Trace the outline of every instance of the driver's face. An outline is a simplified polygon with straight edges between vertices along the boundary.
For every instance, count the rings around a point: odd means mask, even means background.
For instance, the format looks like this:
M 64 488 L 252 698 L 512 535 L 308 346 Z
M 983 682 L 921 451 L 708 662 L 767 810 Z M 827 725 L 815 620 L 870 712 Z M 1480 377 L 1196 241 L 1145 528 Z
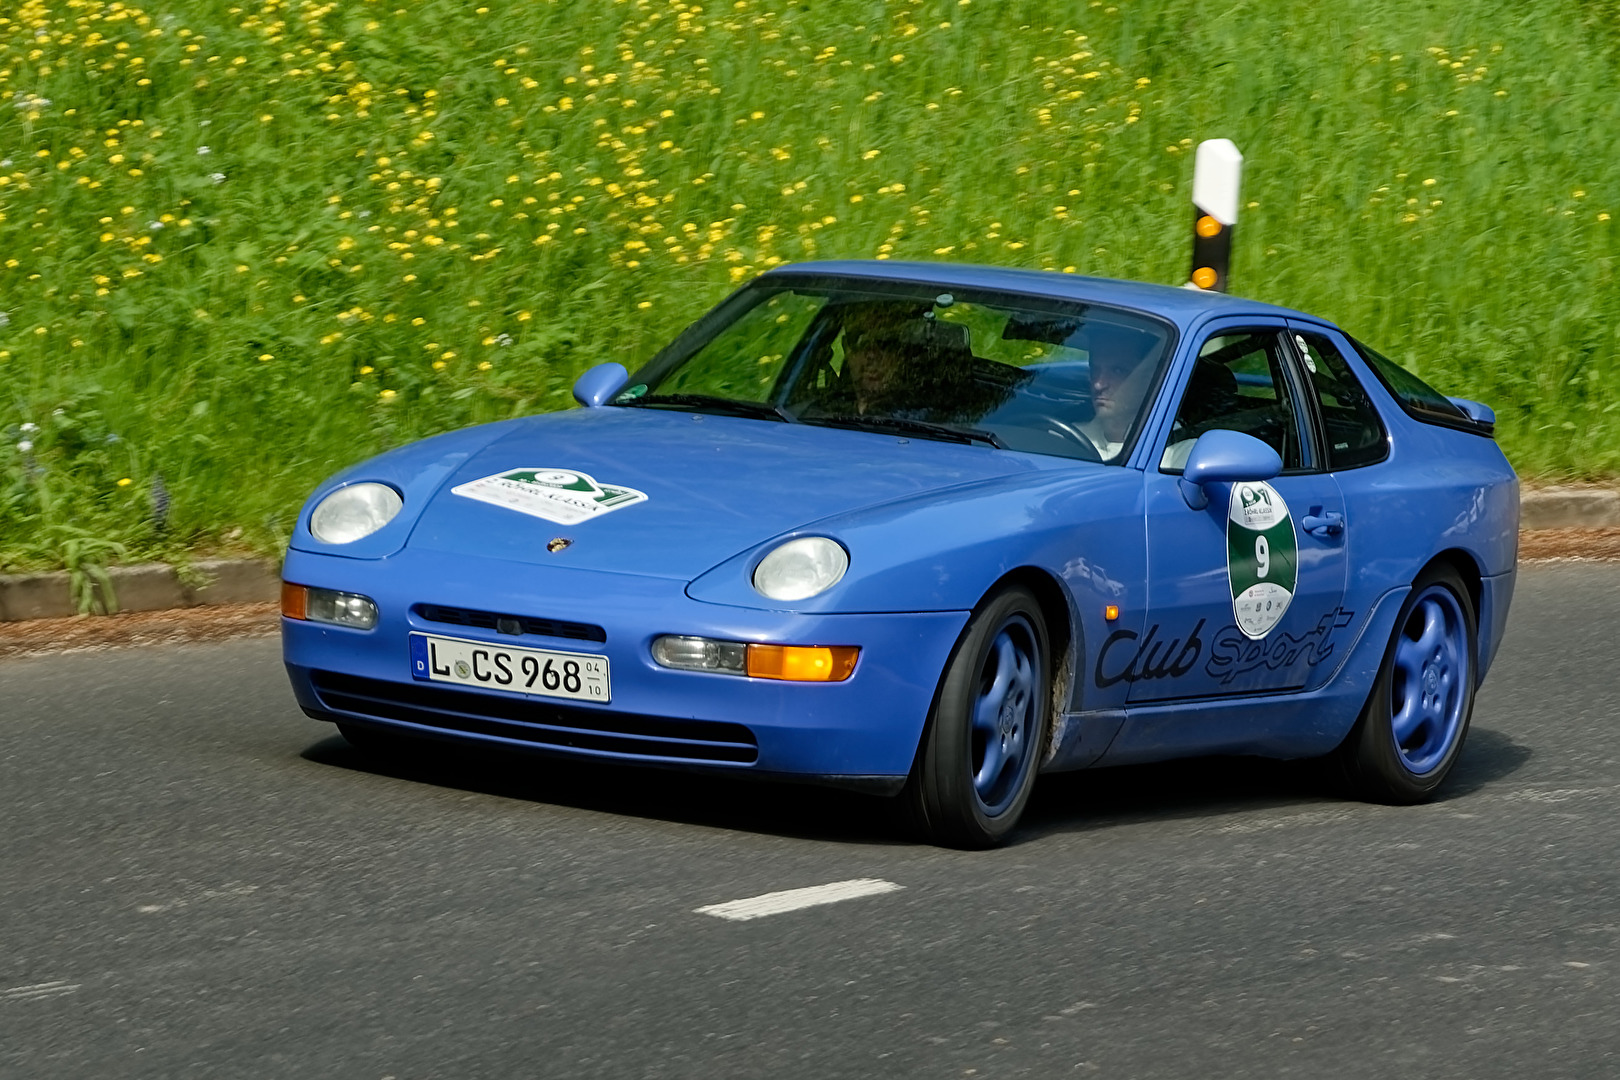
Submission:
M 899 344 L 878 334 L 851 330 L 845 336 L 845 358 L 846 370 L 853 379 L 853 385 L 860 403 L 866 405 L 883 397 L 900 383 L 903 356 Z
M 1090 379 L 1095 415 L 1114 437 L 1123 437 L 1122 427 L 1127 430 L 1134 419 L 1146 393 L 1152 366 L 1141 362 L 1140 358 L 1116 353 L 1097 353 L 1090 358 Z

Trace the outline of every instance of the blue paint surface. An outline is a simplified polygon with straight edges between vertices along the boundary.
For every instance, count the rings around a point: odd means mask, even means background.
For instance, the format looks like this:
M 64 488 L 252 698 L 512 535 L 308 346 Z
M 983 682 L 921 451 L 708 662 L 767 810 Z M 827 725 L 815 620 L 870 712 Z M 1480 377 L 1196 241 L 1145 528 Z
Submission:
M 1474 432 L 1419 422 L 1401 410 L 1338 328 L 1303 314 L 1219 294 L 1058 274 L 950 265 L 853 262 L 803 264 L 778 271 L 992 289 L 1123 307 L 1170 321 L 1177 343 L 1128 460 L 1111 464 L 879 433 L 711 414 L 601 406 L 486 425 L 427 439 L 350 468 L 319 487 L 300 514 L 283 571 L 288 582 L 366 594 L 379 604 L 379 625 L 369 632 L 283 620 L 285 658 L 299 702 L 315 716 L 422 730 L 493 745 L 539 741 L 556 753 L 775 774 L 903 779 L 910 771 L 944 667 L 974 608 L 1004 579 L 1019 578 L 1045 598 L 1063 704 L 1042 757 L 1049 768 L 1145 761 L 1216 751 L 1298 757 L 1331 751 L 1355 723 L 1392 639 L 1394 619 L 1411 584 L 1432 559 L 1451 560 L 1477 593 L 1478 655 L 1466 669 L 1482 680 L 1505 628 L 1517 556 L 1518 481 L 1493 439 Z M 1190 507 L 1177 474 L 1159 469 L 1180 398 L 1207 337 L 1234 328 L 1321 333 L 1342 352 L 1389 432 L 1384 460 L 1351 470 L 1288 470 L 1270 481 L 1297 519 L 1340 516 L 1338 531 L 1298 532 L 1299 585 L 1283 620 L 1257 642 L 1237 632 L 1227 577 L 1227 484 L 1205 484 L 1209 506 Z M 492 690 L 452 689 L 415 712 L 399 704 L 370 711 L 322 686 L 343 675 L 410 698 L 413 632 L 603 655 L 611 665 L 612 704 L 570 704 L 552 717 L 546 704 Z M 854 675 L 842 684 L 800 684 L 661 668 L 650 657 L 651 640 L 665 633 L 774 644 L 853 645 L 863 650 Z M 568 525 L 457 494 L 451 489 L 514 470 L 568 470 L 646 498 Z M 751 587 L 753 568 L 776 545 L 795 536 L 830 536 L 850 554 L 847 575 L 822 595 L 798 602 L 769 601 Z M 687 731 L 683 723 L 741 725 L 758 744 L 751 762 L 704 759 L 701 733 L 662 744 L 642 734 L 523 740 L 521 727 L 437 730 L 434 717 L 451 706 L 476 719 L 486 709 L 562 730 Z M 405 499 L 402 513 L 372 536 L 345 546 L 323 544 L 308 532 L 309 513 L 332 489 L 362 480 L 392 484 Z M 603 640 L 511 634 L 427 617 L 429 606 L 595 629 Z M 674 757 L 648 748 L 687 747 Z

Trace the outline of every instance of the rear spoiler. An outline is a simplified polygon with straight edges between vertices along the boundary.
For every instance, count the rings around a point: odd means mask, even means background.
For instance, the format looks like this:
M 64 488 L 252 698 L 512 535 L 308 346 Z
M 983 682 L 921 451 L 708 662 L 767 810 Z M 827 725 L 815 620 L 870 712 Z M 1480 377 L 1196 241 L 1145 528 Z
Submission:
M 1459 397 L 1448 397 L 1448 400 L 1462 410 L 1469 420 L 1469 428 L 1480 434 L 1494 438 L 1496 414 L 1490 407 L 1479 402 Z

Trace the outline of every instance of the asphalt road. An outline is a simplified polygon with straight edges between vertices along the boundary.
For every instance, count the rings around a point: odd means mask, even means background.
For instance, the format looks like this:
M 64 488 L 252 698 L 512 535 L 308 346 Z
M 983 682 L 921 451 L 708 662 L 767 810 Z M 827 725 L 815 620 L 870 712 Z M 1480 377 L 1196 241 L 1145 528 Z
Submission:
M 48 657 L 0 664 L 0 1077 L 639 1077 L 1104 1076 L 1519 1077 L 1620 1076 L 1620 565 L 1528 568 L 1500 661 L 1479 699 L 1465 757 L 1437 803 L 1404 810 L 1345 802 L 1325 792 L 1308 767 L 1212 761 L 1045 778 L 1018 843 L 975 855 L 913 845 L 867 799 L 806 789 L 725 783 L 647 772 L 440 757 L 381 769 L 293 706 L 273 639 Z M 901 890 L 742 923 L 694 912 L 702 905 L 857 878 L 886 879 Z

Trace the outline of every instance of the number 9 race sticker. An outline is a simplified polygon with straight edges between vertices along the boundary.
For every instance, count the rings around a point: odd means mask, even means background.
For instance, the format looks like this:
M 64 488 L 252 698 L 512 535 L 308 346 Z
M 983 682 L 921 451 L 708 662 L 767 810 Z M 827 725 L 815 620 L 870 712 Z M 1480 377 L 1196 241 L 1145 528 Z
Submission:
M 1297 540 L 1291 515 L 1282 496 L 1268 483 L 1237 483 L 1232 486 L 1227 527 L 1228 571 L 1236 623 L 1241 632 L 1250 639 L 1262 639 L 1281 619 L 1290 604 L 1297 582 Z

